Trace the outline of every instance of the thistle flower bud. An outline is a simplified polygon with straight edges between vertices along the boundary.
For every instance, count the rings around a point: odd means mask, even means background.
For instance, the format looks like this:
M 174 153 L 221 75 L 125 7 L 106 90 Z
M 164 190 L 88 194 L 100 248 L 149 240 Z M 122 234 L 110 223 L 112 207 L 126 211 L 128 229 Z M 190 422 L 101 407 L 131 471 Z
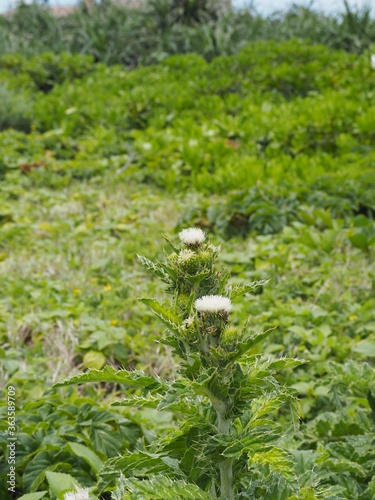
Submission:
M 198 228 L 190 228 L 182 230 L 179 234 L 179 237 L 182 243 L 189 247 L 197 247 L 201 244 L 202 244 L 206 237 L 205 233 L 200 229 Z
M 209 296 L 204 296 L 196 300 L 194 305 L 195 305 L 196 310 L 202 314 L 221 315 L 228 316 L 232 310 L 232 304 L 229 298 L 217 295 L 207 295 Z
M 228 327 L 223 330 L 220 336 L 220 345 L 226 349 L 229 350 L 233 350 L 233 349 L 238 341 L 239 336 L 237 327 Z
M 173 265 L 177 263 L 178 259 L 178 254 L 174 252 L 172 254 L 168 255 L 167 259 L 169 263 L 169 264 Z
M 197 254 L 191 250 L 184 250 L 182 251 L 181 251 L 178 257 L 178 263 L 184 271 L 186 271 L 190 273 L 191 274 L 197 271 L 199 267 L 199 260 Z
M 199 253 L 199 259 L 202 265 L 205 266 L 210 263 L 213 259 L 213 257 L 211 253 L 209 251 L 205 250 Z

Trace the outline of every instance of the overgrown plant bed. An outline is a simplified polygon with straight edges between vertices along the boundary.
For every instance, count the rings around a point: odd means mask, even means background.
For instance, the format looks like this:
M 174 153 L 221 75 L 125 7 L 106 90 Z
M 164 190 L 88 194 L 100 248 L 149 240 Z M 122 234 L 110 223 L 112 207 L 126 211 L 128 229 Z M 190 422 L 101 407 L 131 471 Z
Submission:
M 223 246 L 215 265 L 231 269 L 229 287 L 270 280 L 240 300 L 234 300 L 229 324 L 237 330 L 247 321 L 248 332 L 277 328 L 249 352 L 271 361 L 285 358 L 309 360 L 303 366 L 281 370 L 273 375 L 279 387 L 297 392 L 301 418 L 299 428 L 294 429 L 286 403 L 269 418 L 284 437 L 276 444 L 287 456 L 291 477 L 271 470 L 270 464 L 250 464 L 255 496 L 271 500 L 276 486 L 281 497 L 312 487 L 309 497 L 368 500 L 374 498 L 374 410 L 375 308 L 373 172 L 373 106 L 374 76 L 368 52 L 359 56 L 294 41 L 290 43 L 263 42 L 246 47 L 236 56 L 218 58 L 209 63 L 196 55 L 172 57 L 157 65 L 132 71 L 96 64 L 89 57 L 49 54 L 37 59 L 10 55 L 1 56 L 1 76 L 4 81 L 0 139 L 0 380 L 2 395 L 0 406 L 0 499 L 9 500 L 27 495 L 53 500 L 77 487 L 88 489 L 91 497 L 109 499 L 120 474 L 113 461 L 117 456 L 140 458 L 170 437 L 184 420 L 173 412 L 144 407 L 111 406 L 117 400 L 143 397 L 142 388 L 110 382 L 51 389 L 54 383 L 86 370 L 127 368 L 125 373 L 144 370 L 147 380 L 178 381 L 181 365 L 171 346 L 160 343 L 160 321 L 137 297 L 163 297 L 163 285 L 142 267 L 137 258 L 139 252 L 165 265 L 160 233 L 173 234 L 192 224 L 203 229 L 215 247 Z M 14 387 L 17 425 L 16 493 L 8 492 L 7 387 Z M 123 488 L 139 488 L 140 480 L 148 481 L 153 454 L 145 470 L 126 473 Z M 160 478 L 159 467 L 174 467 L 177 462 L 163 456 L 151 475 L 166 492 L 176 476 Z M 180 478 L 205 492 L 212 477 L 196 468 L 202 479 Z M 216 427 L 215 410 L 205 425 Z M 216 468 L 215 491 L 220 495 L 220 479 Z M 211 439 L 207 457 L 220 444 Z M 235 496 L 248 486 L 235 484 Z M 177 265 L 195 266 L 188 260 Z M 191 395 L 191 402 L 204 397 Z

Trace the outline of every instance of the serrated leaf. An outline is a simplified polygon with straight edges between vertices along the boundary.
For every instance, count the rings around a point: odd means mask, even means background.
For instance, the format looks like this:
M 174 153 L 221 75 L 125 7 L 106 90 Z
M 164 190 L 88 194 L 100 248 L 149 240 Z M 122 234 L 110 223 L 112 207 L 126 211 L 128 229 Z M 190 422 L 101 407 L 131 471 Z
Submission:
M 285 368 L 293 368 L 298 367 L 304 364 L 308 363 L 308 361 L 304 360 L 297 359 L 291 358 L 282 358 L 271 362 L 267 367 L 271 370 L 278 371 Z
M 123 400 L 114 402 L 111 406 L 117 406 L 138 407 L 157 408 L 158 405 L 162 398 L 162 394 L 154 395 L 149 393 L 145 396 L 132 396 L 127 398 Z
M 211 500 L 212 497 L 207 493 L 200 489 L 197 485 L 181 480 L 173 480 L 165 476 L 155 476 L 148 480 L 139 481 L 133 478 L 125 479 L 125 487 L 129 492 L 132 498 L 139 500 Z
M 160 379 L 149 376 L 140 370 L 129 371 L 124 369 L 120 370 L 117 370 L 110 366 L 106 366 L 103 370 L 97 370 L 93 369 L 81 374 L 72 377 L 62 382 L 57 383 L 52 387 L 60 387 L 69 385 L 93 382 L 99 383 L 102 382 L 109 382 L 127 385 L 133 387 L 150 388 L 163 387 L 164 383 Z
M 101 476 L 112 475 L 114 471 L 121 471 L 126 476 L 128 472 L 135 476 L 143 477 L 146 475 L 157 474 L 161 472 L 172 473 L 175 475 L 181 475 L 179 468 L 178 461 L 160 453 L 153 453 L 142 450 L 138 450 L 131 453 L 129 452 L 122 456 L 108 460 L 100 473 Z
M 270 280 L 259 280 L 248 284 L 242 285 L 233 286 L 229 288 L 229 298 L 232 300 L 236 299 L 236 298 L 244 295 L 247 293 L 251 293 L 257 288 L 261 286 L 265 286 Z
M 148 306 L 169 330 L 178 335 L 179 335 L 179 327 L 178 325 L 179 321 L 172 311 L 166 308 L 156 300 L 147 298 L 141 298 L 140 301 L 141 302 Z
M 236 360 L 240 360 L 241 357 L 249 351 L 256 345 L 264 340 L 274 331 L 276 326 L 265 331 L 257 333 L 247 337 L 242 341 L 237 343 L 235 351 L 229 354 L 227 359 L 232 362 Z
M 272 430 L 268 430 L 262 429 L 251 430 L 250 434 L 245 434 L 240 438 L 236 440 L 226 444 L 226 447 L 222 453 L 224 457 L 238 458 L 244 453 L 254 452 L 261 451 L 272 443 L 276 442 L 280 438 L 280 434 Z
M 81 487 L 77 482 L 77 480 L 70 475 L 65 473 L 47 471 L 46 474 L 47 481 L 49 485 L 52 494 L 57 497 L 61 493 L 67 491 L 73 490 L 77 486 Z
M 271 447 L 267 450 L 249 454 L 249 460 L 248 462 L 249 466 L 256 464 L 267 465 L 274 471 L 282 472 L 284 474 L 292 474 L 293 467 L 293 463 L 289 456 L 285 451 L 275 447 Z
M 156 276 L 160 278 L 165 283 L 169 284 L 171 283 L 171 279 L 169 275 L 165 270 L 159 262 L 155 263 L 143 256 L 137 255 L 140 263 L 144 266 Z

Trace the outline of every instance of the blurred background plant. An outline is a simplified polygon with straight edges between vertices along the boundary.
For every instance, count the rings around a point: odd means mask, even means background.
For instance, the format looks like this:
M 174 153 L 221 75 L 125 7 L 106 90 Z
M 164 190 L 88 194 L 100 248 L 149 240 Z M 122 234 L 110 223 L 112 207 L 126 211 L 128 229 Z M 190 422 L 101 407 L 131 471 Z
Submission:
M 228 10 L 225 2 L 216 2 L 212 0 L 149 0 L 137 8 L 107 1 L 88 5 L 82 3 L 62 16 L 54 15 L 52 10 L 34 3 L 29 5 L 23 4 L 5 15 L 0 16 L 0 50 L 1 54 L 18 52 L 29 55 L 49 51 L 57 53 L 63 51 L 90 55 L 98 62 L 109 64 L 122 64 L 129 67 L 156 62 L 170 55 L 194 52 L 209 60 L 219 55 L 235 54 L 248 42 L 258 40 L 286 40 L 296 38 L 303 39 L 360 54 L 375 42 L 375 21 L 371 14 L 371 5 L 353 9 L 345 0 L 345 10 L 337 15 L 322 14 L 311 7 L 293 5 L 288 9 L 263 16 L 253 8 Z

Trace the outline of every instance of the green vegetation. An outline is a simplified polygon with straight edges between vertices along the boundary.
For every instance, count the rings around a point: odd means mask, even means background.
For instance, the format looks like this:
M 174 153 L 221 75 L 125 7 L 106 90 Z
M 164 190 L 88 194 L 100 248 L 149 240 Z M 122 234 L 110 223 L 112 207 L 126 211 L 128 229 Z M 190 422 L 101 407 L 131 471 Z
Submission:
M 279 12 L 264 18 L 254 8 L 230 12 L 222 7 L 223 2 L 212 0 L 148 0 L 142 8 L 134 9 L 107 1 L 92 4 L 89 9 L 82 3 L 80 8 L 63 16 L 56 16 L 43 6 L 34 5 L 22 5 L 10 13 L 0 17 L 0 53 L 22 53 L 29 56 L 49 51 L 57 53 L 64 51 L 90 55 L 98 62 L 133 66 L 156 63 L 171 55 L 194 52 L 209 60 L 220 55 L 236 54 L 247 42 L 263 40 L 283 41 L 297 38 L 360 54 L 375 42 L 375 21 L 371 15 L 371 7 L 355 10 L 346 5 L 343 13 L 338 16 L 328 16 L 318 13 L 311 8 L 293 6 L 285 12 Z
M 155 411 L 155 392 L 144 405 L 142 390 L 157 380 L 173 387 L 183 370 L 168 344 L 155 342 L 162 338 L 159 321 L 138 297 L 163 297 L 163 287 L 138 264 L 137 253 L 163 262 L 162 233 L 170 235 L 192 225 L 205 229 L 214 245 L 224 244 L 217 261 L 231 272 L 229 284 L 236 287 L 255 280 L 271 280 L 233 305 L 234 328 L 248 319 L 247 327 L 252 333 L 278 326 L 267 339 L 251 346 L 249 353 L 263 371 L 283 364 L 282 357 L 304 359 L 310 362 L 272 374 L 276 388 L 299 394 L 301 420 L 291 418 L 288 406 L 269 405 L 262 417 L 280 433 L 280 465 L 286 454 L 291 467 L 278 472 L 268 461 L 252 462 L 250 483 L 240 485 L 250 498 L 273 500 L 276 487 L 280 499 L 315 498 L 371 500 L 375 494 L 374 468 L 375 410 L 375 327 L 373 315 L 375 298 L 374 249 L 374 99 L 375 71 L 371 70 L 369 50 L 359 55 L 297 41 L 259 42 L 246 46 L 236 55 L 218 57 L 209 62 L 198 55 L 173 56 L 155 65 L 130 71 L 121 66 L 108 67 L 85 55 L 47 54 L 36 58 L 7 53 L 0 58 L 2 112 L 0 139 L 0 359 L 2 398 L 0 409 L 1 482 L 0 497 L 5 500 L 32 493 L 26 500 L 59 500 L 75 486 L 89 488 L 91 500 L 99 498 L 133 498 L 157 498 L 155 490 L 173 491 L 173 498 L 197 498 L 196 480 L 204 498 L 215 498 L 205 472 L 200 479 L 187 475 L 188 457 L 181 458 L 191 441 L 181 438 L 181 447 L 174 457 L 163 449 L 186 421 L 177 413 Z M 16 495 L 7 492 L 7 417 L 6 394 L 8 385 L 15 386 L 17 427 Z M 87 368 L 104 372 L 99 382 L 77 387 L 51 387 Z M 126 397 L 135 404 L 129 407 L 111 404 Z M 126 475 L 119 479 L 116 459 Z

